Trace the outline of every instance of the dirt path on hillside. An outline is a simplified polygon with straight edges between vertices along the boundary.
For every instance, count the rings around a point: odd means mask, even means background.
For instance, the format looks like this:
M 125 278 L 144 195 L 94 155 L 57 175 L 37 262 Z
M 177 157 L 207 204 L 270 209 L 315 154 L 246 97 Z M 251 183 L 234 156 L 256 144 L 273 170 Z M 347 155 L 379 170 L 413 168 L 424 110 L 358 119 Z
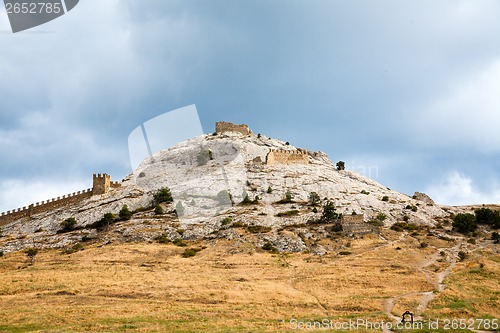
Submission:
M 429 304 L 436 297 L 436 291 L 439 292 L 443 291 L 445 287 L 444 281 L 456 265 L 458 261 L 458 253 L 463 243 L 461 242 L 451 248 L 437 248 L 430 258 L 422 262 L 417 265 L 417 270 L 423 274 L 428 282 L 434 286 L 433 290 L 429 291 L 400 294 L 386 300 L 383 305 L 383 310 L 388 317 L 395 323 L 399 323 L 401 318 L 393 315 L 393 310 L 399 300 L 405 297 L 413 297 L 417 296 L 421 298 L 414 312 L 414 320 L 423 320 L 422 315 L 426 310 Z M 446 254 L 445 259 L 448 266 L 443 270 L 436 274 L 433 273 L 428 267 L 437 263 L 438 259 L 444 257 L 440 254 L 443 252 Z M 390 333 L 392 331 L 384 327 L 383 333 Z

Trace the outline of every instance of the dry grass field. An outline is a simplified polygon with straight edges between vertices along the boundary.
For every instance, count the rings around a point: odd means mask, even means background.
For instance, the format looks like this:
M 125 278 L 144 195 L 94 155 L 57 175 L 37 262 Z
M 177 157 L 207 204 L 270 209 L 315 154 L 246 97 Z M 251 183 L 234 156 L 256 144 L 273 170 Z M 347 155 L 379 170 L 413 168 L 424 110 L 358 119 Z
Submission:
M 418 239 L 391 231 L 384 231 L 384 239 L 371 235 L 349 241 L 348 253 L 330 253 L 320 257 L 309 253 L 293 254 L 276 254 L 223 240 L 188 245 L 192 247 L 205 247 L 193 257 L 184 258 L 180 255 L 187 249 L 170 244 L 138 243 L 98 245 L 84 244 L 84 250 L 67 255 L 58 250 L 44 250 L 38 253 L 34 265 L 29 265 L 26 253 L 10 253 L 0 258 L 0 332 L 294 332 L 294 318 L 301 322 L 329 320 L 336 322 L 361 319 L 373 322 L 388 321 L 388 300 L 395 297 L 391 313 L 399 318 L 406 309 L 421 315 L 422 319 L 445 318 L 499 318 L 500 275 L 498 245 L 476 246 L 467 243 L 471 251 L 467 259 L 455 264 L 447 258 L 459 244 L 425 236 Z M 431 291 L 437 294 L 428 306 L 420 309 L 422 298 L 418 293 Z M 444 278 L 445 288 L 440 292 L 436 280 L 451 264 L 451 273 Z M 381 331 L 357 328 L 357 332 Z M 423 249 L 420 244 L 424 240 L 430 245 Z

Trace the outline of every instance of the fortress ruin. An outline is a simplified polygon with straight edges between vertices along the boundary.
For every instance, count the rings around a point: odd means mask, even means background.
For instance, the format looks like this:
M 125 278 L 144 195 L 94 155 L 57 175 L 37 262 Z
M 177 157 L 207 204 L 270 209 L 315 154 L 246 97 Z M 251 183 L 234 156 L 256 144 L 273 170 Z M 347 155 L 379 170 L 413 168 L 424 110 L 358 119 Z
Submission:
M 216 133 L 234 132 L 239 133 L 243 135 L 249 135 L 253 134 L 252 132 L 247 125 L 243 124 L 235 124 L 227 122 L 216 122 Z
M 266 165 L 283 164 L 309 164 L 308 156 L 307 152 L 303 151 L 295 150 L 273 150 L 273 149 L 269 151 L 266 160 Z
M 356 215 L 342 215 L 341 222 L 343 233 L 348 235 L 353 234 L 364 234 L 377 233 L 378 229 L 377 227 L 364 221 L 364 214 L 358 214 Z
M 0 226 L 23 218 L 28 217 L 68 205 L 80 202 L 95 195 L 101 195 L 107 193 L 112 189 L 120 187 L 122 185 L 118 182 L 112 182 L 109 174 L 93 174 L 93 189 L 88 189 L 48 200 L 29 205 L 29 206 L 8 211 L 0 214 Z

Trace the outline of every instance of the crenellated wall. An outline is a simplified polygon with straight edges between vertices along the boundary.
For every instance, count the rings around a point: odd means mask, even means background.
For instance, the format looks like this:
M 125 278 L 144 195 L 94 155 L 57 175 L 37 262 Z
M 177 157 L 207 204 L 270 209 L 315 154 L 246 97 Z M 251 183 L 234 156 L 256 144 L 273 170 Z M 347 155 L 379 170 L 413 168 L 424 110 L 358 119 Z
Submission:
M 243 124 L 235 124 L 227 122 L 216 122 L 216 133 L 232 132 L 236 132 L 241 134 L 244 135 L 249 135 L 253 134 L 252 132 L 247 125 Z
M 279 164 L 309 164 L 307 152 L 303 151 L 293 150 L 270 150 L 267 156 L 266 160 L 266 164 L 270 165 Z
M 0 226 L 23 218 L 30 217 L 34 215 L 79 202 L 94 195 L 98 195 L 106 193 L 111 189 L 121 187 L 120 182 L 111 182 L 111 177 L 106 174 L 93 174 L 93 189 L 88 189 L 48 200 L 29 205 L 29 206 L 1 213 L 0 216 Z

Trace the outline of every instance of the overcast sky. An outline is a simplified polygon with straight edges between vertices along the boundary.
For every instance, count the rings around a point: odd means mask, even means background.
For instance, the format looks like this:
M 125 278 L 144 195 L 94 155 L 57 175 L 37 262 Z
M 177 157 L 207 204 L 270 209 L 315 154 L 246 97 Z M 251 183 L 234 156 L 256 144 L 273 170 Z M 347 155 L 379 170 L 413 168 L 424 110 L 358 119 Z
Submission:
M 363 173 L 390 188 L 410 195 L 417 191 L 426 192 L 441 204 L 500 203 L 500 2 L 493 0 L 414 1 L 226 0 L 83 0 L 71 12 L 51 22 L 24 32 L 12 34 L 3 6 L 0 15 L 0 212 L 89 187 L 92 173 L 109 172 L 116 181 L 131 172 L 127 143 L 129 133 L 141 123 L 170 110 L 196 103 L 204 132 L 213 132 L 215 122 L 221 120 L 248 124 L 254 132 L 285 140 L 299 147 L 326 152 L 334 162 L 344 160 L 348 168 Z

